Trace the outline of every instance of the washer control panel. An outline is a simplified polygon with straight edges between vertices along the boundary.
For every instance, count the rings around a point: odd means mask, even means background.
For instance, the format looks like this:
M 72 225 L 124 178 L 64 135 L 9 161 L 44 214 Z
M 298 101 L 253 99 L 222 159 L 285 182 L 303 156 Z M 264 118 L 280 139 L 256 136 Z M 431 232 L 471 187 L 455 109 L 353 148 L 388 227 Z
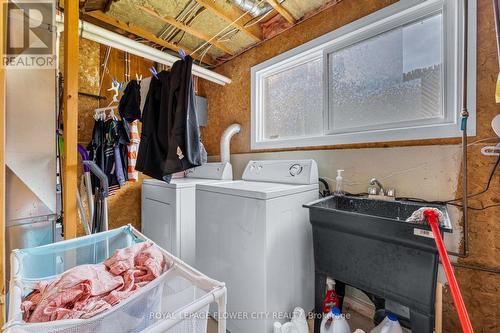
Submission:
M 232 167 L 230 163 L 206 163 L 201 166 L 190 169 L 186 171 L 186 177 L 191 178 L 213 179 L 218 180 L 232 180 L 233 176 Z
M 260 161 L 250 161 L 245 168 L 242 179 L 249 181 L 272 182 L 294 184 L 313 184 L 318 182 L 318 171 L 316 162 L 313 160 L 264 160 Z

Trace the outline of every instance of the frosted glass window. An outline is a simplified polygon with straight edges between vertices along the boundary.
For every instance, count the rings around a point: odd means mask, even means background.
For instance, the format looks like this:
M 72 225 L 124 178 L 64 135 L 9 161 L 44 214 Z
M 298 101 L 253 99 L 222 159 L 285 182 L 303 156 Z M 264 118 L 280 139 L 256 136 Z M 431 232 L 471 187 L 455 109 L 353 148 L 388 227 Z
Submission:
M 319 58 L 287 69 L 263 78 L 263 114 L 264 126 L 263 137 L 268 140 L 319 135 L 323 135 L 323 60 Z
M 433 0 L 421 1 L 406 0 L 398 1 L 380 10 L 276 56 L 252 67 L 251 72 L 251 149 L 284 149 L 300 147 L 312 147 L 346 144 L 461 137 L 460 122 L 463 87 L 463 26 L 464 10 L 462 2 L 455 0 Z M 468 26 L 469 32 L 468 55 L 468 104 L 470 133 L 475 133 L 476 26 L 475 1 L 470 1 Z
M 441 122 L 445 119 L 443 103 L 443 57 L 442 53 L 443 23 L 442 13 L 391 30 L 328 54 L 329 85 L 328 90 L 329 110 L 328 128 L 331 133 L 341 133 L 364 130 L 384 129 L 413 124 L 422 125 Z

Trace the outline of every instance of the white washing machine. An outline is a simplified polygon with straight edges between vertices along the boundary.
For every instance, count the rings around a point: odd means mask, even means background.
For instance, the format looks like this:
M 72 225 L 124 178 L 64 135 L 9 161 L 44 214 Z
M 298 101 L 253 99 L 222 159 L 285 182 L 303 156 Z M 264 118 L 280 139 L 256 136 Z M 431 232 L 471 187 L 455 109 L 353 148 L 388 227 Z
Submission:
M 188 170 L 185 178 L 174 179 L 169 183 L 154 179 L 143 180 L 141 198 L 141 232 L 169 252 L 191 265 L 195 264 L 195 217 L 196 204 L 195 185 L 200 184 L 206 184 L 232 180 L 232 168 L 230 163 L 208 163 L 201 166 Z
M 201 184 L 197 185 L 196 268 L 219 281 L 224 281 L 228 289 L 227 309 L 228 313 L 227 329 L 233 333 L 272 333 L 273 322 L 290 320 L 282 316 L 291 313 L 296 305 L 304 308 L 306 312 L 313 309 L 314 299 L 314 269 L 312 233 L 308 212 L 302 205 L 317 199 L 319 191 L 317 166 L 314 160 L 300 160 L 298 161 L 250 161 L 246 167 L 241 181 L 213 184 Z

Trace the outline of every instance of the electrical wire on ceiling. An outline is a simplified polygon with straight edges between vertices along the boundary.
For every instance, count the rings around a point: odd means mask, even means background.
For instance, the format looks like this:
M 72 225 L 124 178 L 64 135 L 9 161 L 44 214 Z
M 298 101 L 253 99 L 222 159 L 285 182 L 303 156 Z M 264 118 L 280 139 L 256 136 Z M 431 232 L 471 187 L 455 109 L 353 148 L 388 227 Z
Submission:
M 200 13 L 204 11 L 204 8 L 195 1 L 190 1 L 183 9 L 175 18 L 179 22 L 189 25 Z M 169 25 L 159 34 L 159 37 L 166 40 L 170 42 L 182 32 L 181 37 L 175 42 L 177 43 L 184 37 L 185 33 L 179 29 L 173 26 Z
M 210 42 L 215 39 L 222 42 L 226 42 L 231 40 L 235 37 L 239 30 L 231 26 L 246 15 L 252 12 L 260 5 L 264 2 L 264 0 L 260 0 L 256 2 L 234 21 L 225 27 L 209 40 L 204 42 L 195 49 L 191 54 L 198 52 L 201 52 L 200 57 L 200 65 L 202 61 L 212 47 Z M 195 1 L 189 1 L 183 9 L 175 18 L 179 22 L 189 25 L 206 9 L 197 2 Z M 170 25 L 162 30 L 158 37 L 174 43 L 179 44 L 187 33 Z M 269 11 L 263 15 L 244 24 L 245 27 L 249 27 L 257 24 L 266 17 L 271 12 Z M 166 48 L 162 48 L 163 51 Z M 178 38 L 174 41 L 177 36 Z
M 264 2 L 264 0 L 260 0 L 253 3 L 253 6 L 244 11 L 241 15 L 232 22 L 226 26 L 211 38 L 207 41 L 200 44 L 190 55 L 199 52 L 200 54 L 200 65 L 202 65 L 202 60 L 208 53 L 212 47 L 211 41 L 216 40 L 222 42 L 227 42 L 233 39 L 239 31 L 238 29 L 233 27 L 233 24 L 242 19 L 243 17 L 252 12 L 260 5 Z M 178 22 L 189 25 L 206 9 L 194 0 L 190 0 L 175 18 Z M 171 25 L 167 25 L 160 32 L 157 37 L 167 41 L 178 45 L 182 40 L 186 34 L 186 32 Z M 246 28 L 257 24 L 267 17 L 272 11 L 269 11 L 259 17 L 254 18 L 242 25 Z M 136 41 L 143 43 L 147 43 L 150 41 L 140 38 L 136 38 Z M 165 47 L 160 47 L 160 51 L 166 51 L 169 49 Z
M 237 18 L 221 30 L 215 35 L 208 40 L 203 43 L 197 48 L 193 51 L 192 50 L 191 55 L 199 51 L 204 48 L 207 44 L 210 44 L 213 40 L 217 38 L 222 34 L 226 32 L 226 30 L 233 26 L 233 24 L 237 22 L 242 18 L 249 13 L 249 10 L 248 10 L 244 12 Z M 254 4 L 257 6 L 262 3 L 263 3 L 264 0 L 260 0 Z

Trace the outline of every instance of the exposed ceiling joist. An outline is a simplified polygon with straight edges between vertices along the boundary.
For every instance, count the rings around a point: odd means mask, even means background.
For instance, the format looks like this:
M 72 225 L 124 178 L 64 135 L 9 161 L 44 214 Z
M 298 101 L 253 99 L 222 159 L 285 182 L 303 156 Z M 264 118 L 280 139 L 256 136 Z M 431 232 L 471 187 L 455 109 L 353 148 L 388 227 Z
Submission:
M 277 1 L 275 0 L 265 0 L 280 14 L 290 23 L 294 24 L 296 21 L 296 20 L 290 12 Z
M 183 48 L 187 54 L 191 54 L 193 51 L 181 46 L 171 43 L 163 39 L 159 38 L 153 33 L 136 26 L 131 25 L 105 14 L 101 11 L 93 11 L 95 12 L 87 13 L 87 15 L 101 22 L 137 36 L 160 46 L 165 47 L 176 52 Z M 196 54 L 191 55 L 195 59 L 212 65 L 214 62 L 212 58 L 207 55 L 202 57 Z
M 260 42 L 263 38 L 262 32 L 258 24 L 246 27 L 244 23 L 251 21 L 253 18 L 249 15 L 239 8 L 235 6 L 231 6 L 230 10 L 226 10 L 218 5 L 214 2 L 210 0 L 195 0 L 202 6 L 217 16 L 229 23 L 234 27 L 241 31 L 247 35 L 255 41 Z
M 174 18 L 170 17 L 164 17 L 162 16 L 154 10 L 143 6 L 138 5 L 137 7 L 144 12 L 176 28 L 194 36 L 202 40 L 211 44 L 217 48 L 227 53 L 228 54 L 232 55 L 235 53 L 227 47 L 222 43 L 215 38 L 211 37 L 200 31 L 190 26 L 178 21 Z

